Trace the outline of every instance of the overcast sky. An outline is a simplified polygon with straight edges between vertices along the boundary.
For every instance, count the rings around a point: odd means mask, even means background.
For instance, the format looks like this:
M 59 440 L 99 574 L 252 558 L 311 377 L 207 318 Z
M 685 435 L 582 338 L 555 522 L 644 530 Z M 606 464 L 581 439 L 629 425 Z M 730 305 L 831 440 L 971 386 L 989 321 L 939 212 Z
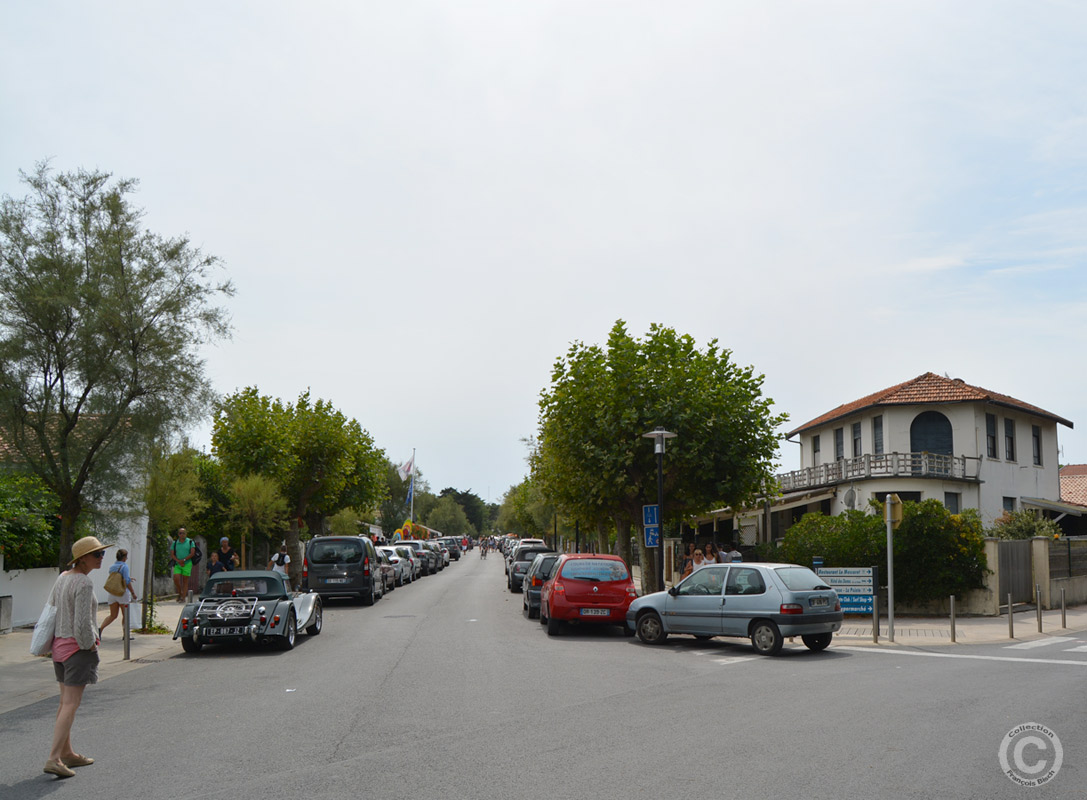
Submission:
M 735 360 L 766 375 L 765 390 L 794 427 L 840 404 L 931 370 L 1013 396 L 1074 421 L 1076 430 L 1058 429 L 1065 463 L 1087 462 L 1087 397 L 1083 355 L 1087 324 L 1087 3 L 1050 1 L 632 2 L 233 2 L 141 3 L 4 3 L 0 8 L 0 194 L 23 195 L 18 173 L 49 157 L 56 169 L 94 168 L 138 179 L 148 227 L 164 235 L 188 234 L 205 252 L 219 256 L 238 293 L 228 304 L 236 335 L 205 355 L 214 386 L 224 394 L 248 385 L 289 401 L 307 388 L 358 420 L 395 462 L 412 455 L 435 490 L 451 485 L 495 501 L 525 473 L 523 438 L 535 433 L 538 400 L 554 361 L 575 340 L 601 344 L 618 318 L 640 337 L 653 321 L 731 349 Z M 798 468 L 797 445 L 783 444 L 781 469 Z M 197 445 L 210 444 L 208 426 L 192 433 Z

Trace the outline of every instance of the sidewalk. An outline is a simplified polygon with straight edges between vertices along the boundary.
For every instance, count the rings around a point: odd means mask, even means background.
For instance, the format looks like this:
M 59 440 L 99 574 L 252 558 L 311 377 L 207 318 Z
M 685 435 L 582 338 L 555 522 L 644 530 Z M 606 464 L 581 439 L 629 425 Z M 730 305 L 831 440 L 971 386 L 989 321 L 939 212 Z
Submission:
M 1087 605 L 1066 609 L 1066 628 L 1061 628 L 1061 613 L 1060 609 L 1042 612 L 1042 633 L 1038 632 L 1037 614 L 1034 608 L 1014 612 L 1014 639 L 1009 638 L 1008 619 L 1007 614 L 997 617 L 957 617 L 956 622 L 956 641 L 952 644 L 949 617 L 904 617 L 895 615 L 895 643 L 891 643 L 888 638 L 887 617 L 881 617 L 879 624 L 879 646 L 920 646 L 1020 642 L 1087 631 Z M 873 644 L 871 615 L 867 616 L 847 616 L 840 631 L 835 636 L 835 641 L 848 641 L 849 645 Z
M 29 651 L 32 628 L 16 628 L 10 634 L 0 635 L 0 714 L 58 695 L 58 690 L 51 660 L 31 655 Z M 183 605 L 171 600 L 158 600 L 155 606 L 156 621 L 170 630 L 170 634 L 142 634 L 133 632 L 129 650 L 130 660 L 125 662 L 120 616 L 106 629 L 104 641 L 100 644 L 99 682 L 166 658 L 181 650 L 179 643 L 172 640 L 172 636 Z M 98 616 L 99 623 L 108 616 L 108 606 L 101 605 Z M 137 604 L 132 607 L 133 620 L 138 622 L 141 607 Z

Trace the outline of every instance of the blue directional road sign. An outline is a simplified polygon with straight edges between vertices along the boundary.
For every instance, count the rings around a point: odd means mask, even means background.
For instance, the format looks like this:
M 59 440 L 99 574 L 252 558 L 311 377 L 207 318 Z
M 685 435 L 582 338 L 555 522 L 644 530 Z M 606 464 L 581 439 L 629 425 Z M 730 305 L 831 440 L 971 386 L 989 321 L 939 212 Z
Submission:
M 659 506 L 655 503 L 650 505 L 643 505 L 643 525 L 649 526 L 652 525 L 659 525 Z

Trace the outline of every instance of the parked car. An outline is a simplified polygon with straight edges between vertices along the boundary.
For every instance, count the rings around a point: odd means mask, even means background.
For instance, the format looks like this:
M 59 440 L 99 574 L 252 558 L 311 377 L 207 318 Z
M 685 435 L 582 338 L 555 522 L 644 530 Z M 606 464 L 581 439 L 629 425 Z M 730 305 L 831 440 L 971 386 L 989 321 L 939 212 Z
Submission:
M 553 552 L 537 554 L 523 577 L 523 613 L 531 620 L 540 614 L 540 597 L 542 587 L 545 581 L 551 577 L 554 568 L 560 554 Z
M 541 545 L 520 545 L 511 556 L 510 567 L 508 574 L 507 583 L 509 591 L 514 593 L 522 591 L 523 578 L 538 554 L 554 552 L 551 548 Z
M 461 557 L 462 553 L 460 544 L 460 540 L 454 537 L 443 537 L 438 540 L 447 548 L 451 559 L 459 561 Z
M 394 590 L 396 585 L 395 567 L 389 554 L 382 548 L 376 548 L 378 556 L 382 582 L 382 595 Z
M 436 571 L 441 572 L 449 562 L 448 551 L 443 548 L 434 541 L 425 541 L 424 546 L 435 553 L 437 557 L 436 562 Z
M 426 545 L 428 544 L 420 540 L 406 539 L 397 543 L 397 546 L 403 546 L 410 547 L 416 554 L 419 559 L 419 569 L 421 575 L 428 575 L 436 573 L 439 569 L 440 554 Z
M 198 653 L 204 645 L 235 643 L 271 644 L 285 650 L 293 649 L 299 627 L 312 636 L 319 635 L 323 626 L 323 605 L 320 595 L 293 591 L 286 575 L 274 571 L 236 570 L 231 572 L 221 572 L 209 578 L 199 597 L 182 609 L 173 638 L 180 639 L 185 653 Z
M 400 557 L 407 562 L 406 574 L 407 582 L 414 582 L 421 572 L 421 558 L 412 548 L 399 543 L 393 546 Z
M 805 646 L 814 651 L 824 650 L 842 625 L 843 615 L 836 591 L 809 568 L 793 564 L 743 562 L 708 566 L 697 570 L 671 589 L 644 596 L 631 603 L 626 616 L 627 628 L 647 644 L 661 644 L 671 634 L 688 634 L 707 639 L 714 636 L 749 637 L 756 652 L 765 655 L 778 655 L 786 637 L 800 636 Z
M 303 573 L 303 590 L 317 593 L 324 598 L 346 596 L 354 597 L 371 606 L 384 592 L 380 558 L 372 541 L 367 536 L 320 536 L 311 539 L 307 545 Z
M 629 569 L 620 557 L 608 554 L 564 554 L 559 557 L 552 577 L 546 581 L 541 589 L 540 608 L 540 623 L 546 625 L 548 634 L 553 636 L 559 634 L 563 623 L 620 625 L 628 633 L 626 622 L 627 609 L 637 594 Z
M 403 553 L 393 546 L 378 547 L 378 550 L 385 553 L 389 558 L 394 570 L 394 582 L 396 586 L 402 586 L 411 581 L 411 576 L 413 568 L 412 560 L 405 554 L 411 552 L 410 549 L 403 548 Z

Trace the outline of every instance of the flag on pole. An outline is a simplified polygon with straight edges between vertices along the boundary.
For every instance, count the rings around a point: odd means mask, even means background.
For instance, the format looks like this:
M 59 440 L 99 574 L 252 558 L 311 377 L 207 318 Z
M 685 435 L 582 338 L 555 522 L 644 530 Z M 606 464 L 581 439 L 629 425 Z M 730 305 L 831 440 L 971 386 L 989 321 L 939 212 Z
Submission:
M 413 493 L 414 481 L 414 477 L 412 474 L 411 479 L 409 486 L 407 498 L 407 502 L 410 508 L 413 508 Z
M 413 476 L 414 458 L 414 453 L 413 456 L 404 464 L 398 467 L 398 473 L 402 481 L 403 480 L 408 480 L 409 476 Z

